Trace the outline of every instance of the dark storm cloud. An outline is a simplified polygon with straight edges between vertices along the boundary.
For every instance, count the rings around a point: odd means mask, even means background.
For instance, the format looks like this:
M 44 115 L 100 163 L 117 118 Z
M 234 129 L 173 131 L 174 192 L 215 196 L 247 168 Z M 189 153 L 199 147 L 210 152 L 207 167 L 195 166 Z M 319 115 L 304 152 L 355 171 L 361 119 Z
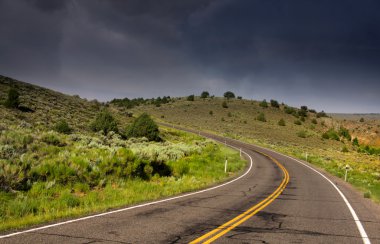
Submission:
M 0 67 L 1 73 L 71 93 L 77 93 L 91 98 L 110 99 L 114 97 L 124 97 L 176 95 L 186 95 L 206 89 L 218 95 L 229 89 L 248 98 L 262 99 L 274 98 L 298 106 L 302 104 L 329 111 L 379 112 L 380 64 L 380 2 L 368 0 L 360 1 L 278 1 L 216 0 L 156 1 L 152 0 L 78 1 L 17 1 L 1 1 L 0 33 L 5 37 L 0 39 Z

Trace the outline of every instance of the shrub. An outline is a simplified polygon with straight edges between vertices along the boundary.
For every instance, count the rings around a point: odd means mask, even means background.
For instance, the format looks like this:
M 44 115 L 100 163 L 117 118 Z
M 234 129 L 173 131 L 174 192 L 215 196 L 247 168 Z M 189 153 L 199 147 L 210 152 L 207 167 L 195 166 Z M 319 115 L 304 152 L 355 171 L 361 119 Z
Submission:
M 300 110 L 298 110 L 297 114 L 301 117 L 307 117 L 307 112 L 309 111 L 302 109 Z M 302 107 L 304 107 L 303 105 Z
M 296 120 L 295 122 L 294 120 L 294 124 L 299 125 L 303 124 L 302 123 L 300 120 Z
M 278 101 L 272 99 L 271 101 L 270 99 L 270 103 L 272 107 L 279 108 L 279 104 Z
M 224 97 L 228 99 L 233 98 L 235 98 L 235 94 L 233 92 L 229 91 L 228 91 L 224 93 Z
M 187 97 L 187 101 L 194 101 L 195 96 L 194 95 L 190 95 Z
M 228 108 L 227 102 L 225 101 L 223 101 L 222 106 L 224 108 Z
M 321 112 L 318 112 L 316 116 L 318 117 L 316 118 L 327 117 L 328 117 L 326 113 L 322 110 Z
M 116 121 L 112 115 L 111 113 L 106 110 L 103 110 L 97 115 L 94 121 L 90 124 L 90 128 L 94 131 L 96 132 L 103 131 L 104 134 L 107 134 L 111 131 L 118 132 L 117 122 Z
M 359 146 L 359 142 L 357 137 L 355 137 L 352 142 L 352 145 L 355 146 Z
M 237 96 L 237 99 L 242 100 L 242 96 Z
M 42 140 L 42 141 L 50 145 L 52 145 L 56 146 L 61 145 L 61 143 L 60 139 L 57 135 L 52 133 L 50 133 L 43 135 Z
M 19 94 L 17 90 L 13 88 L 11 88 L 8 92 L 8 97 L 6 101 L 5 102 L 5 106 L 9 108 L 18 108 L 20 103 L 19 100 Z
M 209 92 L 205 91 L 204 90 L 201 94 L 201 98 L 208 98 L 209 96 Z
M 208 114 L 213 115 L 213 111 L 212 110 L 208 112 L 210 113 Z
M 365 121 L 363 117 L 361 118 L 360 119 L 360 120 L 358 121 L 363 122 Z
M 284 119 L 282 118 L 278 121 L 278 125 L 281 126 L 285 126 L 286 125 Z
M 335 130 L 331 129 L 326 132 L 322 134 L 322 138 L 326 139 L 330 139 L 339 141 L 339 136 L 337 132 Z
M 159 141 L 161 140 L 159 130 L 157 125 L 154 121 L 148 114 L 144 113 L 134 120 L 134 122 L 127 129 L 126 137 L 127 136 L 128 138 L 135 137 L 146 137 L 148 140 L 153 141 Z
M 54 130 L 60 133 L 66 134 L 70 134 L 72 131 L 72 130 L 69 125 L 65 120 L 60 120 L 59 123 L 58 121 L 54 127 Z
M 291 114 L 295 114 L 296 112 L 295 108 L 286 106 L 284 110 L 286 112 L 284 113 Z
M 348 130 L 349 129 L 347 129 L 343 127 L 341 127 L 338 132 L 339 135 L 345 138 L 350 141 L 351 141 L 351 136 Z
M 267 108 L 268 106 L 266 99 L 265 99 L 261 102 L 260 102 L 259 106 L 264 107 L 262 108 Z
M 341 151 L 345 153 L 350 151 L 348 149 L 345 145 L 343 146 Z
M 309 112 L 312 113 L 316 114 L 317 113 L 315 109 L 309 109 Z
M 314 117 L 311 122 L 314 124 L 317 124 L 317 121 Z
M 307 132 L 303 130 L 304 131 L 301 131 L 297 132 L 297 136 L 301 138 L 306 138 L 307 136 Z
M 264 113 L 260 113 L 257 117 L 256 119 L 259 121 L 264 122 L 266 122 L 267 121 L 265 117 L 265 114 Z
M 305 122 L 305 117 L 301 117 L 300 120 L 301 122 Z
M 306 106 L 301 106 L 301 110 L 306 111 L 308 111 L 308 107 Z
M 232 113 L 230 111 L 228 114 L 228 117 L 232 117 Z

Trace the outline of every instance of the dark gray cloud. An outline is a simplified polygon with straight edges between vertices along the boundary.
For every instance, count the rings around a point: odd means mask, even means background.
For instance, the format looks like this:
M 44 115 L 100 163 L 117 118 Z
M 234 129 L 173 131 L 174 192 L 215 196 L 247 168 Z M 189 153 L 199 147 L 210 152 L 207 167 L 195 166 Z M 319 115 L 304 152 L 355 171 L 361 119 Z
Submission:
M 147 97 L 168 95 L 177 96 L 199 93 L 205 89 L 219 96 L 226 90 L 232 90 L 245 97 L 257 99 L 274 98 L 296 106 L 303 105 L 336 112 L 380 112 L 380 68 L 380 2 L 373 0 L 320 1 L 224 0 L 162 0 L 117 0 L 111 1 L 91 0 L 45 1 L 39 0 L 27 1 L 1 0 L 0 32 L 5 38 L 0 38 L 0 73 L 66 92 L 79 94 L 86 97 L 106 100 L 115 97 Z

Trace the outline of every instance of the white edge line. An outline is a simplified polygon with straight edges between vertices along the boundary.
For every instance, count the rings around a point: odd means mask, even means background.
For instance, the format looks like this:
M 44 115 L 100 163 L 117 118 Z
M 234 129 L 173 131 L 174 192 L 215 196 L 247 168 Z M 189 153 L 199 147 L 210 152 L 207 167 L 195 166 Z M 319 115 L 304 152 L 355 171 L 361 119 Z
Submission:
M 266 148 L 257 145 L 253 145 L 259 148 L 267 150 L 279 155 L 284 156 L 295 161 L 317 173 L 329 182 L 337 191 L 345 203 L 349 210 L 356 224 L 358 230 L 361 236 L 362 240 L 364 244 L 371 244 L 370 240 L 364 228 L 355 211 L 349 202 L 346 197 L 338 187 L 327 177 L 317 170 L 301 161 L 290 156 L 274 151 L 270 149 Z M 246 145 L 250 145 L 250 144 L 231 138 L 229 138 L 229 139 L 242 143 Z
M 247 171 L 242 175 L 232 180 L 222 184 L 213 187 L 198 191 L 178 196 L 147 203 L 133 206 L 116 210 L 111 211 L 79 218 L 70 220 L 49 225 L 39 227 L 30 229 L 23 231 L 16 232 L 5 235 L 0 236 L 0 239 L 6 238 L 18 235 L 37 231 L 47 229 L 49 228 L 81 221 L 112 214 L 129 210 L 148 206 L 157 204 L 174 200 L 209 191 L 225 186 L 234 182 L 242 178 L 248 174 L 251 170 L 253 165 L 253 161 L 251 156 L 243 150 L 241 151 L 248 156 L 250 160 L 250 165 Z M 239 150 L 239 148 L 230 145 L 226 145 L 233 148 Z M 217 142 L 218 140 L 213 139 Z M 218 142 L 222 143 L 221 141 Z

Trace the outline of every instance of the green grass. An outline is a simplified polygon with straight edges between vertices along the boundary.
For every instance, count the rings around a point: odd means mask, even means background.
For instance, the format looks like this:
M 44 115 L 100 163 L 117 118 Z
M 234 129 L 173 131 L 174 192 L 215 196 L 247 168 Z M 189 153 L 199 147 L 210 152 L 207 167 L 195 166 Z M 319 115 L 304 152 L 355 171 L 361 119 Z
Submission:
M 98 187 L 91 189 L 86 183 L 78 183 L 67 185 L 58 184 L 53 181 L 43 182 L 36 182 L 28 192 L 8 193 L 0 192 L 0 216 L 2 223 L 0 230 L 25 227 L 30 225 L 62 218 L 79 216 L 91 213 L 105 211 L 110 209 L 144 202 L 174 195 L 185 192 L 201 189 L 223 181 L 234 175 L 245 167 L 246 161 L 240 159 L 239 153 L 228 148 L 210 142 L 201 153 L 197 153 L 183 158 L 177 161 L 171 161 L 167 163 L 173 168 L 173 176 L 163 177 L 155 174 L 150 180 L 134 179 L 121 179 L 109 180 L 104 187 Z M 228 173 L 224 173 L 224 157 L 228 157 L 230 161 Z

